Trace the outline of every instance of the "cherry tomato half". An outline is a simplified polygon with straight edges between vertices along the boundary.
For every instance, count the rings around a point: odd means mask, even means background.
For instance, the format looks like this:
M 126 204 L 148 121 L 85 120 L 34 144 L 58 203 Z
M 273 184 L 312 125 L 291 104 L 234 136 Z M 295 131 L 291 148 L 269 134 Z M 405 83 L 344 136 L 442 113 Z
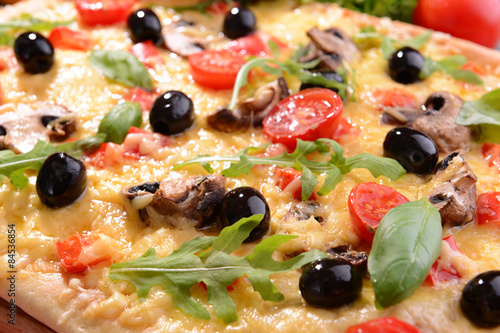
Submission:
M 385 317 L 376 319 L 357 325 L 349 327 L 345 333 L 420 333 L 420 330 L 413 326 L 394 317 Z
M 348 208 L 357 233 L 363 240 L 371 244 L 373 240 L 375 232 L 380 222 L 389 210 L 402 204 L 409 201 L 406 197 L 398 192 L 394 189 L 389 187 L 371 182 L 367 183 L 361 183 L 355 186 L 351 191 L 349 195 Z
M 128 17 L 132 10 L 133 5 L 136 3 L 136 0 L 75 0 L 75 5 L 81 22 L 89 26 L 104 25 L 111 25 L 120 22 L 125 21 Z
M 496 0 L 419 0 L 413 14 L 413 23 L 435 30 L 445 32 L 457 37 L 469 40 L 488 47 L 494 47 L 500 38 L 500 5 L 500 1 Z
M 265 118 L 263 122 L 263 129 L 265 134 L 275 143 L 281 143 L 293 150 L 296 146 L 296 139 L 313 141 L 319 138 L 332 138 L 337 129 L 337 124 L 340 118 L 343 108 L 342 100 L 336 93 L 328 89 L 320 88 L 310 88 L 302 91 L 283 100 L 274 107 Z
M 78 31 L 70 29 L 64 26 L 58 26 L 53 29 L 50 33 L 48 38 L 51 43 L 55 48 L 76 50 L 87 51 L 93 47 L 93 43 L 89 35 L 82 31 Z
M 477 220 L 479 225 L 490 224 L 494 224 L 500 227 L 500 192 L 486 192 L 479 195 L 477 207 Z

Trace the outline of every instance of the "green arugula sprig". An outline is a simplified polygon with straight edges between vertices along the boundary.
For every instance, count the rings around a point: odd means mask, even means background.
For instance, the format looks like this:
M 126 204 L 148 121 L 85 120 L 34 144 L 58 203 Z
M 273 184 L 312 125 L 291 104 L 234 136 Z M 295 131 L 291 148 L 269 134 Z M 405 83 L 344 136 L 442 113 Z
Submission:
M 420 79 L 425 79 L 437 71 L 441 71 L 447 74 L 455 79 L 462 80 L 466 82 L 478 85 L 483 85 L 484 82 L 477 74 L 470 70 L 463 70 L 462 68 L 467 62 L 467 58 L 462 55 L 453 55 L 437 61 L 429 57 L 425 57 L 425 61 L 424 66 L 421 71 L 419 75 Z
M 234 6 L 235 5 L 235 1 L 229 0 L 207 0 L 205 1 L 199 2 L 193 5 L 187 6 L 179 6 L 173 7 L 174 10 L 179 12 L 188 11 L 197 11 L 206 14 L 209 7 L 216 2 L 220 2 L 222 1 L 230 5 L 230 6 Z
M 321 139 L 314 141 L 303 141 L 299 139 L 295 150 L 291 153 L 286 152 L 280 156 L 272 157 L 263 157 L 251 155 L 263 151 L 267 146 L 245 148 L 234 156 L 212 157 L 208 155 L 199 155 L 195 158 L 176 165 L 174 170 L 191 164 L 200 163 L 207 172 L 214 172 L 209 162 L 222 161 L 228 161 L 232 162 L 229 168 L 223 170 L 222 175 L 229 177 L 236 177 L 242 174 L 248 174 L 255 165 L 275 165 L 279 167 L 290 167 L 302 172 L 301 178 L 302 184 L 302 200 L 306 200 L 312 195 L 314 188 L 318 183 L 317 174 L 325 173 L 326 177 L 317 195 L 325 195 L 332 191 L 347 173 L 356 168 L 365 168 L 375 177 L 383 175 L 393 181 L 405 174 L 405 170 L 396 160 L 372 155 L 368 153 L 363 153 L 347 158 L 343 156 L 343 149 L 336 141 L 329 139 Z M 308 155 L 316 152 L 325 156 L 329 156 L 329 160 L 322 160 L 318 161 L 310 159 Z
M 204 282 L 207 288 L 208 303 L 213 305 L 217 316 L 227 324 L 238 320 L 235 305 L 226 288 L 238 278 L 246 274 L 255 291 L 259 293 L 264 300 L 268 301 L 279 302 L 284 300 L 284 296 L 276 287 L 269 278 L 270 274 L 286 272 L 297 269 L 308 263 L 329 256 L 325 253 L 318 250 L 306 252 L 286 261 L 275 261 L 271 256 L 280 245 L 297 237 L 292 235 L 275 235 L 265 238 L 256 246 L 251 254 L 244 257 L 238 257 L 230 254 L 240 247 L 243 242 L 262 219 L 264 215 L 260 214 L 241 220 L 234 224 L 223 229 L 218 237 L 199 237 L 183 243 L 180 248 L 163 258 L 158 258 L 154 249 L 150 248 L 142 257 L 126 262 L 111 265 L 109 275 L 112 280 L 127 280 L 135 286 L 140 301 L 144 301 L 153 286 L 159 285 L 172 295 L 174 305 L 182 310 L 185 314 L 208 320 L 211 316 L 207 309 L 192 297 L 190 290 L 193 285 Z

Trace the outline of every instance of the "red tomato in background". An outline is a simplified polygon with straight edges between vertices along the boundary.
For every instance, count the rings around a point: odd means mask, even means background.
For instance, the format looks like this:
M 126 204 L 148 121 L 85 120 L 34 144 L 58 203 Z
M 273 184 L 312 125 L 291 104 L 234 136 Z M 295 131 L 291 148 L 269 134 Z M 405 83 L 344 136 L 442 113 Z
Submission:
M 355 186 L 350 192 L 348 202 L 348 208 L 357 233 L 363 240 L 371 244 L 373 240 L 375 232 L 380 222 L 389 210 L 409 201 L 406 197 L 398 192 L 394 189 L 389 187 L 371 182 L 367 183 L 361 183 Z
M 75 0 L 75 5 L 80 21 L 88 26 L 105 25 L 111 25 L 120 22 L 125 21 L 128 17 L 132 10 L 133 5 L 136 3 L 136 0 Z
M 420 333 L 420 330 L 413 326 L 394 317 L 386 317 L 372 320 L 358 325 L 352 326 L 347 329 L 345 333 Z
M 479 225 L 490 224 L 495 224 L 500 227 L 500 192 L 486 192 L 479 195 L 477 207 L 477 220 Z
M 457 37 L 469 40 L 488 47 L 494 47 L 500 38 L 500 1 L 496 0 L 419 0 L 413 14 L 413 23 L 435 30 L 445 32 Z
M 336 132 L 338 123 L 343 109 L 343 104 L 341 99 L 336 93 L 331 90 L 322 88 L 313 88 L 301 91 L 279 102 L 269 113 L 265 118 L 263 122 L 263 132 L 270 138 L 273 143 L 281 143 L 293 150 L 296 146 L 296 139 L 313 141 L 319 138 L 332 138 Z
M 93 43 L 89 35 L 82 31 L 78 31 L 70 29 L 64 26 L 58 26 L 51 31 L 48 38 L 51 43 L 55 48 L 64 49 L 87 51 L 93 47 Z

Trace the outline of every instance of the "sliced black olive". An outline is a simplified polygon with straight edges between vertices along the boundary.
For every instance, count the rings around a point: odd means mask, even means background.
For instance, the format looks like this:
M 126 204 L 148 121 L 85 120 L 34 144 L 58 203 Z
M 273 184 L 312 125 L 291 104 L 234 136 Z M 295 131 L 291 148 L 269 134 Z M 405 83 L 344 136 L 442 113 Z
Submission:
M 477 276 L 467 283 L 463 290 L 460 302 L 461 308 L 466 317 L 478 326 L 485 327 L 495 327 L 500 325 L 500 270 L 495 270 L 482 273 Z
M 397 127 L 388 132 L 383 144 L 384 152 L 385 156 L 396 160 L 409 172 L 411 172 L 424 175 L 432 172 L 438 161 L 438 149 L 434 141 L 422 132 L 406 127 Z
M 223 32 L 228 38 L 233 39 L 239 38 L 250 34 L 255 31 L 256 27 L 256 19 L 253 13 L 248 9 L 244 8 L 234 7 L 229 11 L 224 20 L 223 27 Z
M 17 59 L 20 64 L 25 70 L 27 72 L 33 74 L 44 73 L 51 69 L 54 63 L 54 49 L 49 40 L 42 35 L 36 32 L 25 32 L 17 37 L 14 44 L 14 52 Z
M 130 193 L 136 193 L 141 191 L 148 192 L 154 194 L 158 190 L 160 186 L 160 182 L 148 182 L 136 186 L 130 187 L 128 191 Z
M 71 204 L 80 197 L 85 190 L 87 183 L 86 167 L 82 162 L 63 152 L 59 152 L 49 156 L 45 161 L 40 169 L 36 183 L 36 189 L 41 201 L 46 205 L 53 208 L 63 207 Z
M 403 47 L 393 53 L 388 62 L 389 72 L 390 77 L 395 81 L 400 83 L 405 84 L 413 83 L 419 80 L 419 75 L 424 65 L 425 59 L 420 53 L 420 52 L 410 47 Z
M 446 99 L 442 96 L 435 94 L 431 94 L 433 95 L 430 95 L 426 101 L 425 100 L 424 106 L 426 110 L 434 110 L 438 111 L 443 107 L 446 102 Z
M 335 81 L 339 83 L 344 83 L 344 81 L 343 77 L 334 71 L 320 71 L 322 72 L 318 72 L 312 73 L 312 76 L 316 77 L 318 76 L 322 76 L 328 80 L 331 81 Z M 326 88 L 338 93 L 338 89 L 336 88 L 328 88 L 320 84 L 310 83 L 302 83 L 300 87 L 300 90 L 302 90 L 310 88 Z
M 251 187 L 238 187 L 226 193 L 222 201 L 220 219 L 223 227 L 229 226 L 237 222 L 241 219 L 257 214 L 263 214 L 264 216 L 261 222 L 254 228 L 245 242 L 253 242 L 263 237 L 268 231 L 270 224 L 270 209 L 264 196 L 257 190 Z
M 154 131 L 166 135 L 175 135 L 183 132 L 193 124 L 195 116 L 194 115 L 194 107 L 191 99 L 182 92 L 173 90 L 174 91 L 168 91 L 157 97 L 150 111 L 149 119 Z
M 142 8 L 137 10 L 130 14 L 127 21 L 128 27 L 130 29 L 133 42 L 136 43 L 142 42 L 147 40 L 151 40 L 155 44 L 159 44 L 163 41 L 162 32 L 162 26 L 160 21 L 157 15 L 150 9 L 146 8 Z
M 299 287 L 302 295 L 306 302 L 312 305 L 331 308 L 338 307 L 349 304 L 356 300 L 360 295 L 362 287 L 362 278 L 356 269 L 350 264 L 343 260 L 329 258 L 325 258 L 313 262 L 304 269 L 299 281 Z

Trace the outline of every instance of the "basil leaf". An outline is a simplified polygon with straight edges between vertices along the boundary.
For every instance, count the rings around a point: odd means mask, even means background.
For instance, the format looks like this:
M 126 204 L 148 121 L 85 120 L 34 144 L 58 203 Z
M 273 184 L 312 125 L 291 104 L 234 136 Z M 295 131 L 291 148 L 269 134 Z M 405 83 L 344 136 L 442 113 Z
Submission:
M 424 281 L 432 265 L 439 256 L 441 250 L 442 232 L 441 217 L 436 208 L 425 199 L 409 202 L 401 205 L 390 210 L 381 221 L 376 231 L 371 251 L 368 258 L 368 269 L 375 294 L 377 308 L 385 308 L 401 302 L 412 295 Z
M 89 57 L 89 63 L 95 68 L 103 73 L 106 77 L 131 87 L 139 86 L 149 90 L 153 88 L 153 84 L 150 76 L 146 68 L 135 56 L 130 53 L 125 51 L 107 50 L 93 50 Z
M 105 142 L 113 142 L 117 144 L 122 144 L 131 126 L 139 127 L 142 123 L 142 113 L 139 103 L 125 102 L 116 105 L 105 115 L 100 124 L 98 129 L 98 133 L 102 133 L 106 135 Z

